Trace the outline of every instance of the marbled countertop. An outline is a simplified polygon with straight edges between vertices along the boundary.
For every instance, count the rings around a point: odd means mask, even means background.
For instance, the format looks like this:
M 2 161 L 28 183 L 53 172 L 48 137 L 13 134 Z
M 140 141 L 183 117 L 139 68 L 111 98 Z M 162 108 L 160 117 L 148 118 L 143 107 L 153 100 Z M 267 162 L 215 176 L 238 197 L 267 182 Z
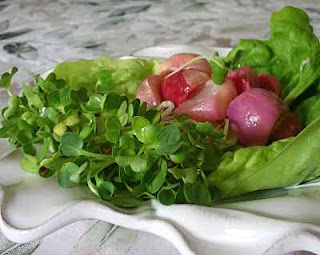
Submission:
M 291 5 L 303 8 L 307 11 L 312 20 L 316 34 L 320 37 L 320 4 L 318 0 L 271 0 L 267 1 L 247 0 L 217 0 L 213 1 L 187 0 L 166 1 L 156 0 L 143 1 L 91 0 L 0 0 L 0 71 L 8 70 L 14 65 L 21 69 L 15 80 L 17 90 L 22 81 L 29 81 L 34 74 L 42 73 L 61 61 L 105 55 L 117 57 L 129 54 L 135 50 L 152 45 L 175 44 L 187 44 L 211 47 L 215 46 L 226 47 L 234 45 L 241 38 L 268 38 L 268 22 L 271 12 L 285 5 Z M 104 223 L 91 220 L 76 223 L 54 233 L 42 240 L 28 244 L 21 245 L 10 242 L 0 232 L 0 254 L 140 254 L 178 254 L 174 247 L 166 241 L 153 235 L 117 227 Z M 0 106 L 5 100 L 5 95 L 0 93 Z

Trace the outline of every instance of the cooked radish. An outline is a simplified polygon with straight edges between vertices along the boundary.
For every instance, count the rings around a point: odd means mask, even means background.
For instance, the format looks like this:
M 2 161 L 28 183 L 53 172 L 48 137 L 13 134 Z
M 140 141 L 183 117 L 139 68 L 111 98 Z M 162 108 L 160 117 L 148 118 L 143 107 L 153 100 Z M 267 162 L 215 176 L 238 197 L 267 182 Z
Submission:
M 237 89 L 238 93 L 239 94 L 249 89 L 258 87 L 257 80 L 257 76 L 254 70 L 249 67 L 240 67 L 233 71 L 229 71 L 227 77 L 233 80 Z
M 301 124 L 292 112 L 288 112 L 282 116 L 277 122 L 272 132 L 271 137 L 272 140 L 278 140 L 297 135 L 301 130 Z
M 267 73 L 260 73 L 257 78 L 257 83 L 259 87 L 273 92 L 277 95 L 280 95 L 281 91 L 281 87 L 280 83 L 276 77 L 271 75 Z
M 179 53 L 181 54 L 177 54 L 173 55 L 163 62 L 160 65 L 158 73 L 159 74 L 164 76 L 176 70 L 185 64 L 189 62 L 191 62 L 183 69 L 194 69 L 202 71 L 206 73 L 210 76 L 211 76 L 211 67 L 209 63 L 206 59 L 202 59 L 196 60 L 192 62 L 191 63 L 192 59 L 199 57 L 201 55 L 190 53 Z
M 240 94 L 245 91 L 252 88 L 262 88 L 273 92 L 277 95 L 280 95 L 281 91 L 281 87 L 280 83 L 276 77 L 270 74 L 263 72 L 261 73 L 257 76 L 254 70 L 247 66 L 248 67 L 240 67 L 233 71 L 229 71 L 228 75 L 227 76 L 233 80 L 236 86 L 238 93 Z
M 162 76 L 158 75 L 150 75 L 142 82 L 137 91 L 136 96 L 140 101 L 145 102 L 147 103 L 148 107 L 150 107 L 158 105 L 162 102 L 162 98 L 160 92 L 160 88 L 163 81 L 163 80 Z
M 253 145 L 265 145 L 268 141 L 272 131 L 277 121 L 282 114 L 288 110 L 288 108 L 281 100 L 278 96 L 271 92 L 260 88 L 255 88 L 247 90 L 235 98 L 230 104 L 228 108 L 228 118 L 229 118 L 231 127 L 237 135 L 239 141 L 244 145 L 250 146 Z
M 207 121 L 214 122 L 225 119 L 227 115 L 227 109 L 229 104 L 237 95 L 237 91 L 233 83 L 230 79 L 226 79 L 225 83 L 221 85 L 216 85 L 210 79 L 201 90 L 193 95 L 185 102 L 178 107 L 175 111 L 178 114 L 187 114 L 193 119 L 197 121 Z
M 198 89 L 206 83 L 210 78 L 207 74 L 198 70 L 191 69 L 187 70 L 183 70 L 176 73 L 164 79 L 164 81 L 161 86 L 161 93 L 164 100 L 168 100 L 173 102 L 177 106 L 184 102 L 192 92 Z

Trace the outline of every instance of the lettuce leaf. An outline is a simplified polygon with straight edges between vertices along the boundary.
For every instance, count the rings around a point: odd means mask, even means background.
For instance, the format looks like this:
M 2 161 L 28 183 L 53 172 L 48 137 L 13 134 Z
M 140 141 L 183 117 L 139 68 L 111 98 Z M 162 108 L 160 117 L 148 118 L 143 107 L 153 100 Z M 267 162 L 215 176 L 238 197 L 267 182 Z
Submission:
M 299 119 L 303 126 L 306 126 L 319 117 L 320 117 L 320 93 L 317 93 L 317 94 L 301 102 L 296 108 L 294 112 L 296 117 Z
M 259 40 L 240 40 L 239 44 L 234 47 L 232 51 L 228 54 L 227 59 L 233 69 L 239 66 L 249 65 L 258 72 L 264 71 L 273 74 L 280 80 L 282 87 L 282 98 L 289 104 L 310 87 L 320 76 L 320 46 L 319 41 L 314 33 L 307 14 L 302 10 L 290 6 L 286 6 L 279 11 L 273 13 L 270 22 L 270 27 L 271 35 L 270 39 L 265 41 Z
M 317 118 L 301 132 L 298 136 L 285 139 L 274 142 L 269 146 L 258 146 L 243 148 L 233 152 L 228 152 L 223 155 L 221 162 L 218 168 L 215 172 L 211 173 L 208 179 L 209 183 L 219 189 L 222 197 L 231 197 L 254 191 L 268 189 L 283 187 L 294 185 L 319 176 L 320 159 L 319 155 L 320 147 L 320 118 Z
M 70 62 L 64 62 L 57 65 L 54 71 L 58 79 L 62 79 L 66 80 L 68 87 L 76 90 L 81 88 L 85 88 L 89 91 L 95 91 L 99 73 L 103 70 L 111 71 L 112 77 L 115 83 L 115 87 L 113 91 L 120 94 L 124 94 L 129 97 L 134 97 L 139 84 L 149 75 L 154 73 L 157 66 L 157 60 L 131 59 L 116 59 L 105 57 L 100 57 L 93 60 L 82 60 Z

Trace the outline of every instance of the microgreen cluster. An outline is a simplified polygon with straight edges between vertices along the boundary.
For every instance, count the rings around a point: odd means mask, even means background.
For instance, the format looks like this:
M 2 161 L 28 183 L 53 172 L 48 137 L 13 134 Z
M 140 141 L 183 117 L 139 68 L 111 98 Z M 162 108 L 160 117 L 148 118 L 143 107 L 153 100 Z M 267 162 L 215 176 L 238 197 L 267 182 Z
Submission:
M 2 126 L 0 136 L 8 139 L 14 146 L 22 148 L 23 154 L 21 165 L 25 171 L 36 173 L 45 178 L 56 178 L 62 187 L 68 188 L 80 185 L 87 185 L 92 192 L 100 198 L 122 207 L 134 207 L 149 199 L 158 199 L 162 204 L 169 205 L 175 203 L 191 203 L 205 205 L 210 205 L 212 195 L 207 183 L 207 175 L 218 167 L 220 160 L 219 140 L 223 137 L 222 133 L 215 131 L 211 123 L 199 123 L 191 121 L 185 116 L 167 116 L 162 118 L 161 111 L 155 108 L 149 109 L 137 99 L 129 101 L 127 97 L 111 91 L 114 86 L 111 74 L 107 69 L 100 73 L 94 92 L 82 88 L 70 89 L 65 81 L 57 78 L 52 72 L 46 79 L 36 77 L 34 86 L 23 85 L 21 96 L 10 95 L 8 106 L 2 110 Z M 16 70 L 11 74 L 7 73 L 2 80 L 1 86 L 9 90 L 11 77 Z

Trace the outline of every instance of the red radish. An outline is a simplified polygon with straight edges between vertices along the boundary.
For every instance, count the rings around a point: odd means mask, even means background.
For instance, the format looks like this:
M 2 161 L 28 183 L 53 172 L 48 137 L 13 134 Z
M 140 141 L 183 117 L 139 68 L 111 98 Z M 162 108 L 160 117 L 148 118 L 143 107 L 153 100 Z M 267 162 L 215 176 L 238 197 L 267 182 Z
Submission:
M 268 141 L 272 131 L 277 121 L 282 114 L 288 110 L 288 108 L 281 100 L 278 96 L 271 92 L 260 88 L 253 88 L 255 89 L 250 89 L 237 96 L 230 104 L 228 108 L 228 117 L 230 121 L 230 126 L 237 135 L 239 141 L 244 145 L 250 146 L 255 145 L 265 145 Z
M 238 92 L 238 94 L 240 94 L 245 91 L 252 88 L 257 88 L 258 86 L 257 80 L 257 76 L 254 70 L 249 67 L 240 67 L 233 71 L 229 71 L 229 74 L 228 72 L 227 77 L 231 78 L 234 82 Z
M 276 77 L 271 75 L 267 73 L 260 73 L 257 78 L 257 83 L 259 87 L 273 92 L 277 95 L 280 95 L 281 91 L 281 87 L 280 83 Z
M 292 112 L 289 112 L 285 114 L 279 119 L 272 132 L 271 137 L 272 140 L 278 140 L 297 135 L 301 130 L 301 124 Z
M 164 100 L 169 100 L 173 102 L 177 106 L 185 101 L 191 93 L 205 84 L 210 78 L 207 74 L 201 71 L 197 70 L 190 69 L 188 70 L 183 70 L 176 73 L 164 79 L 164 81 L 161 86 L 161 92 Z
M 177 54 L 173 55 L 163 62 L 160 65 L 159 69 L 158 74 L 165 76 L 181 67 L 183 65 L 195 58 L 200 56 L 201 55 L 190 53 L 179 53 L 181 54 Z M 205 59 L 200 59 L 193 62 L 192 62 L 183 69 L 194 69 L 202 71 L 206 73 L 210 76 L 211 76 L 211 66 L 207 60 Z
M 162 100 L 160 92 L 160 88 L 163 81 L 163 80 L 162 76 L 158 75 L 150 75 L 142 82 L 137 91 L 136 96 L 140 101 L 145 102 L 147 103 L 148 107 L 152 107 L 158 105 L 162 102 Z
M 230 79 L 226 79 L 225 83 L 221 85 L 217 85 L 213 83 L 211 78 L 205 85 L 202 89 L 193 95 L 185 102 L 176 108 L 175 112 L 178 114 L 186 114 L 190 116 L 194 120 L 203 122 L 207 121 L 214 122 L 222 120 L 226 118 L 227 114 L 227 109 L 229 104 L 237 95 L 237 91 L 233 83 Z

